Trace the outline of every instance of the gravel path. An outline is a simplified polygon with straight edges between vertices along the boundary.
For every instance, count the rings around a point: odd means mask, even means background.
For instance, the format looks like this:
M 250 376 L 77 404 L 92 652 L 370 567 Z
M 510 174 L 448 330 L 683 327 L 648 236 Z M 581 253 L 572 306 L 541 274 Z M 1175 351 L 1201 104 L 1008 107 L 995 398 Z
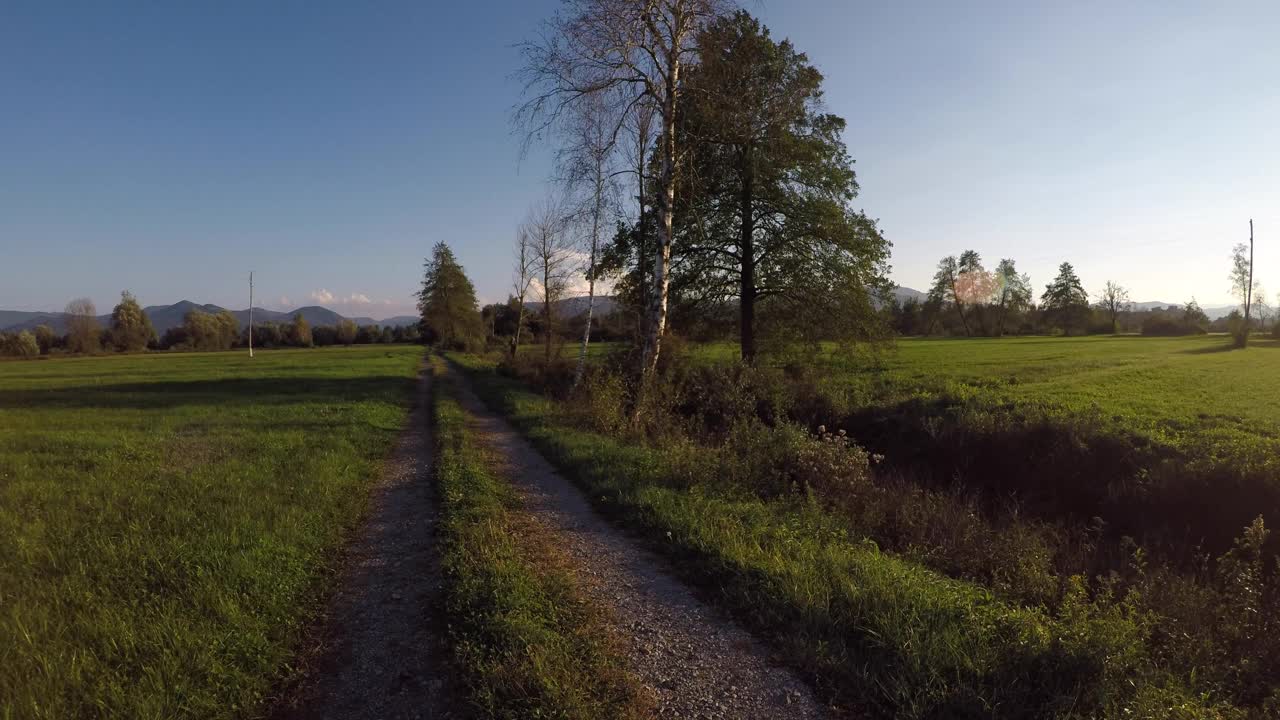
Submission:
M 688 588 L 662 569 L 660 560 L 636 544 L 596 513 L 579 490 L 555 471 L 509 424 L 487 409 L 468 388 L 462 375 L 451 367 L 462 390 L 460 399 L 470 415 L 469 424 L 479 443 L 495 449 L 505 475 L 513 480 L 534 520 L 544 524 L 577 569 L 577 578 L 586 597 L 604 611 L 605 620 L 622 640 L 633 672 L 654 697 L 657 717 L 698 719 L 819 718 L 827 716 L 807 685 L 788 670 L 770 662 L 770 652 L 741 628 L 695 598 Z
M 308 654 L 307 671 L 274 710 L 273 717 L 280 719 L 420 719 L 449 718 L 442 669 L 446 651 L 439 643 L 438 613 L 439 571 L 434 536 L 436 510 L 430 463 L 430 371 L 420 374 L 409 421 L 371 497 L 368 519 L 349 549 L 344 570 L 318 639 L 320 645 Z

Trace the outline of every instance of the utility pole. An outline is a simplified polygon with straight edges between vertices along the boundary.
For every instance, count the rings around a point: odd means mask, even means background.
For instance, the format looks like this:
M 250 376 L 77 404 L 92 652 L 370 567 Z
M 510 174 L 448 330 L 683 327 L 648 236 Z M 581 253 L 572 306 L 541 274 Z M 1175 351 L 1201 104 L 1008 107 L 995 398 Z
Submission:
M 1252 219 L 1249 220 L 1250 232 L 1250 239 L 1249 283 L 1246 293 L 1245 327 L 1244 329 L 1246 340 L 1250 331 L 1250 321 L 1251 297 L 1253 282 L 1253 264 L 1254 248 L 1253 225 Z
M 251 271 L 249 275 L 249 322 L 248 326 L 249 348 L 249 355 L 253 359 L 253 272 Z

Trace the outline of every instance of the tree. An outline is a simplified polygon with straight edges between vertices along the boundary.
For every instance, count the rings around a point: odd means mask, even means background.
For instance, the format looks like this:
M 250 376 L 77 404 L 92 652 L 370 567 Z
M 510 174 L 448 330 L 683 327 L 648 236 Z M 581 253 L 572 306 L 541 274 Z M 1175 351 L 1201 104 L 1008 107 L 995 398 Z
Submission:
M 1251 310 L 1251 300 L 1255 292 L 1256 284 L 1253 279 L 1252 237 L 1249 244 L 1239 243 L 1233 248 L 1232 257 L 1232 265 L 1229 277 L 1232 283 L 1233 292 L 1237 295 L 1243 310 L 1243 321 L 1237 325 L 1242 330 L 1234 334 L 1234 342 L 1239 347 L 1246 347 L 1248 339 Z
M 851 159 L 841 138 L 845 121 L 822 110 L 822 75 L 787 40 L 775 41 L 757 19 L 742 11 L 713 21 L 699 33 L 700 63 L 687 73 L 687 101 L 679 129 L 686 158 L 680 174 L 687 179 L 677 197 L 678 220 L 673 281 L 700 302 L 737 308 L 741 357 L 753 362 L 761 329 L 778 339 L 870 338 L 881 330 L 871 296 L 883 297 L 890 287 L 884 278 L 889 247 L 871 219 L 847 206 L 859 191 Z M 835 301 L 840 312 L 825 315 L 820 309 Z M 802 320 L 822 315 L 820 323 L 806 323 Z M 777 323 L 759 323 L 769 316 Z
M 660 123 L 658 135 L 656 193 L 658 241 L 653 258 L 653 295 L 648 312 L 641 363 L 647 376 L 656 369 L 667 319 L 674 222 L 674 202 L 680 178 L 677 170 L 682 149 L 676 126 L 684 104 L 684 72 L 697 58 L 696 36 L 700 29 L 719 15 L 727 3 L 723 0 L 564 0 L 564 10 L 548 22 L 540 40 L 523 45 L 525 88 L 530 97 L 516 113 L 517 123 L 525 127 L 527 138 L 539 137 L 544 131 L 563 129 L 561 121 L 575 107 L 589 100 L 598 104 L 618 133 L 637 106 L 651 105 Z
M 285 332 L 288 344 L 299 347 L 312 347 L 314 343 L 312 330 L 309 323 L 301 313 L 297 313 L 290 324 L 286 327 Z
M 469 349 L 482 341 L 484 334 L 473 285 L 447 244 L 439 242 L 433 247 L 432 256 L 425 261 L 422 287 L 418 295 L 418 307 L 421 317 L 421 325 L 430 342 L 442 347 L 454 349 Z
M 111 318 L 110 340 L 118 351 L 138 351 L 143 350 L 158 338 L 150 320 L 133 295 L 128 290 L 121 292 L 121 301 L 114 307 Z
M 510 356 L 514 358 L 518 349 L 520 338 L 525 322 L 526 299 L 535 275 L 535 254 L 533 250 L 532 230 L 526 223 L 518 227 L 515 248 L 515 261 L 513 267 L 512 283 L 514 292 L 512 299 L 515 305 L 516 313 L 515 327 L 511 337 Z
M 1041 302 L 1047 322 L 1062 328 L 1065 335 L 1070 335 L 1072 326 L 1081 326 L 1087 318 L 1089 308 L 1088 297 L 1070 262 L 1064 262 L 1059 267 L 1059 273 L 1052 283 L 1048 284 L 1041 298 Z
M 995 297 L 998 313 L 997 336 L 1003 336 L 1009 311 L 1022 311 L 1031 304 L 1032 292 L 1029 276 L 1017 272 L 1014 260 L 1006 258 L 1000 261 L 994 275 Z
M 556 200 L 550 198 L 531 212 L 527 224 L 533 257 L 534 272 L 540 286 L 544 324 L 545 362 L 550 363 L 556 325 L 555 306 L 563 297 L 568 281 L 571 245 L 566 230 L 566 213 Z
M 215 315 L 194 309 L 186 312 L 182 326 L 168 330 L 161 342 L 162 346 L 175 348 L 204 351 L 226 350 L 231 348 L 239 334 L 238 322 L 230 312 L 224 310 Z
M 358 333 L 358 328 L 355 322 L 345 318 L 338 321 L 335 327 L 335 337 L 337 342 L 347 346 L 351 346 L 355 343 Z M 444 346 L 453 348 L 458 346 L 450 341 L 445 341 Z M 437 336 L 440 337 L 453 337 L 451 336 Z
M 34 329 L 34 335 L 41 353 L 48 355 L 56 343 L 57 338 L 52 328 L 47 325 L 41 324 Z
M 1107 281 L 1103 291 L 1098 296 L 1098 307 L 1107 314 L 1110 319 L 1113 334 L 1118 334 L 1118 318 L 1120 313 L 1128 310 L 1131 306 L 1129 290 L 1112 281 Z
M 968 315 L 965 310 L 966 306 L 978 305 L 995 294 L 995 279 L 983 268 L 979 253 L 973 250 L 965 250 L 958 259 L 954 256 L 948 256 L 940 260 L 929 295 L 938 304 L 950 303 L 955 307 L 967 337 L 973 334 Z
M 101 330 L 96 315 L 96 308 L 93 302 L 87 298 L 77 298 L 69 302 L 65 308 L 67 328 L 67 347 L 69 351 L 77 353 L 92 353 L 100 350 L 100 336 Z
M 34 335 L 30 331 L 25 330 L 10 334 L 0 333 L 0 355 L 19 357 L 34 357 L 40 355 L 40 347 Z
M 613 126 L 608 107 L 601 101 L 601 96 L 593 96 L 575 106 L 570 126 L 570 136 L 572 140 L 560 159 L 566 174 L 565 183 L 576 197 L 577 205 L 573 214 L 576 222 L 584 231 L 583 245 L 587 255 L 586 278 L 588 285 L 587 303 L 582 341 L 572 384 L 575 389 L 582 377 L 591 336 L 602 229 L 613 200 L 614 176 L 611 165 L 617 143 L 618 129 Z

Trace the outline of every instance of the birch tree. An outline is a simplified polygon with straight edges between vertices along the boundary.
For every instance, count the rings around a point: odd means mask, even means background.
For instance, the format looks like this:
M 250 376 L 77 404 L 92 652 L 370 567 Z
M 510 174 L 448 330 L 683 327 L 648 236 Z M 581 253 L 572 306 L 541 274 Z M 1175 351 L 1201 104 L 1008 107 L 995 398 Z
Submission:
M 729 0 L 565 0 L 562 11 L 546 23 L 540 38 L 523 46 L 527 100 L 516 110 L 516 122 L 525 128 L 527 138 L 541 137 L 545 132 L 559 132 L 569 112 L 590 99 L 604 108 L 616 135 L 621 129 L 634 108 L 647 103 L 652 105 L 660 124 L 657 134 L 658 175 L 655 189 L 659 239 L 653 255 L 653 295 L 647 315 L 641 362 L 646 375 L 655 371 L 666 324 L 675 194 L 680 179 L 677 173 L 681 151 L 677 131 L 677 115 L 682 108 L 683 73 L 697 59 L 696 37 L 699 30 L 720 13 Z
M 528 224 L 523 224 L 518 228 L 515 246 L 515 258 L 512 277 L 513 295 L 517 304 L 517 317 L 510 347 L 510 354 L 513 359 L 518 351 L 521 333 L 525 322 L 526 299 L 535 276 L 535 257 L 532 238 L 532 230 Z
M 527 223 L 533 260 L 534 275 L 541 293 L 544 325 L 545 361 L 550 364 L 556 324 L 556 305 L 563 297 L 571 269 L 572 249 L 566 229 L 566 214 L 563 207 L 558 201 L 550 198 L 533 210 Z
M 587 306 L 585 314 L 585 324 L 572 385 L 576 389 L 583 374 L 591 333 L 601 245 L 601 233 L 613 202 L 615 172 L 612 166 L 619 135 L 599 97 L 593 97 L 578 105 L 574 112 L 571 141 L 562 153 L 561 162 L 566 172 L 565 181 L 577 202 L 574 214 L 575 219 L 584 232 L 584 250 L 586 254 Z

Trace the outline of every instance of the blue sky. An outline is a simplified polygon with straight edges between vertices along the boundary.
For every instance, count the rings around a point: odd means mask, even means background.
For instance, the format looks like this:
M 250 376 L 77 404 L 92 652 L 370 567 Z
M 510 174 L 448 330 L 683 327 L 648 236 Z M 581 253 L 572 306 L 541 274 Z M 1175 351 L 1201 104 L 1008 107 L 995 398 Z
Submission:
M 492 3 L 350 2 L 74 3 L 9 1 L 0 7 L 0 309 L 60 309 L 70 297 L 89 295 L 104 310 L 128 287 L 147 305 L 187 299 L 243 308 L 246 271 L 256 270 L 259 304 L 284 309 L 319 301 L 344 313 L 382 317 L 409 311 L 423 256 L 440 239 L 453 245 L 485 301 L 505 297 L 514 227 L 543 192 L 550 167 L 546 148 L 535 148 L 522 163 L 507 118 L 518 97 L 516 44 L 556 7 L 554 0 Z M 1090 292 L 1112 278 L 1132 288 L 1135 299 L 1228 304 L 1227 255 L 1254 217 L 1258 232 L 1257 274 L 1273 299 L 1280 283 L 1280 127 L 1280 3 L 856 3 L 776 1 L 748 4 L 780 36 L 789 36 L 825 74 L 829 109 L 844 116 L 863 191 L 858 201 L 894 242 L 894 280 L 923 290 L 939 257 L 973 247 L 992 265 L 1012 256 L 1040 289 L 1063 259 L 1074 263 Z

